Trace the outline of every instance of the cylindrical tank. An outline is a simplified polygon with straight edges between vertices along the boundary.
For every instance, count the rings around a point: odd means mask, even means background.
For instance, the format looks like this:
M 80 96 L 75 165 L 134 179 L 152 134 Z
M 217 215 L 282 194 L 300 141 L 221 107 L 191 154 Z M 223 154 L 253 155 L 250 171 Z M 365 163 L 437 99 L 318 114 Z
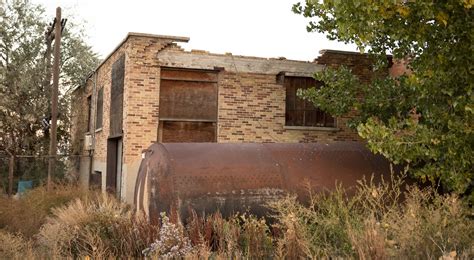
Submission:
M 181 220 L 185 220 L 191 208 L 199 214 L 220 211 L 224 216 L 239 212 L 248 211 L 257 215 L 263 215 L 266 211 L 265 203 L 279 198 L 289 193 L 297 194 L 300 200 L 304 200 L 310 187 L 314 192 L 334 189 L 336 182 L 347 188 L 352 187 L 363 177 L 369 178 L 373 174 L 377 181 L 383 175 L 387 178 L 390 174 L 389 163 L 380 156 L 373 155 L 363 144 L 356 142 L 333 142 L 329 143 L 238 143 L 156 143 L 146 150 L 138 174 L 135 191 L 135 204 L 138 210 L 142 210 L 152 219 L 156 219 L 160 212 L 175 213 Z

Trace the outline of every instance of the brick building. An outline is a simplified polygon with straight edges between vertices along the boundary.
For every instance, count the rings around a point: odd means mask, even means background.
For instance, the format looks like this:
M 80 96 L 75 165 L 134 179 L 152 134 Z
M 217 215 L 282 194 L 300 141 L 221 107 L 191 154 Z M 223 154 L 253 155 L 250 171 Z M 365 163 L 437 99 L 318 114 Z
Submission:
M 328 50 L 321 51 L 320 56 L 313 62 L 296 61 L 283 58 L 272 59 L 209 53 L 205 51 L 184 51 L 177 43 L 189 41 L 187 37 L 180 37 L 129 33 L 113 52 L 87 77 L 86 82 L 75 90 L 72 107 L 73 113 L 72 143 L 74 153 L 84 155 L 76 164 L 81 183 L 86 186 L 98 185 L 102 190 L 109 190 L 125 201 L 132 203 L 136 176 L 141 159 L 142 151 L 155 142 L 310 142 L 344 140 L 359 141 L 357 134 L 346 126 L 347 117 L 335 118 L 296 97 L 296 89 L 319 85 L 311 76 L 326 66 L 338 66 L 343 64 L 349 67 L 363 80 L 371 80 L 371 59 L 365 54 Z

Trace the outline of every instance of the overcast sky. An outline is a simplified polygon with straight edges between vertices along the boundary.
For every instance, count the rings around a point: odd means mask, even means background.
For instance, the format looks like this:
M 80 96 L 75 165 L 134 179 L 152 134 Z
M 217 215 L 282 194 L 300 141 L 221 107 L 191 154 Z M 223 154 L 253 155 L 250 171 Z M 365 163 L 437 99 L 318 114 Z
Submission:
M 306 60 L 312 60 L 317 57 L 320 49 L 335 49 L 356 51 L 355 47 L 332 41 L 327 40 L 325 35 L 307 32 L 306 27 L 308 20 L 291 12 L 292 4 L 299 0 L 136 0 L 130 1 L 114 0 L 30 0 L 34 3 L 41 4 L 46 8 L 46 15 L 55 18 L 55 7 L 60 6 L 63 10 L 63 17 L 84 21 L 86 32 L 89 37 L 87 41 L 102 58 L 109 54 L 129 32 L 136 32 L 190 37 L 189 43 L 181 44 L 186 50 L 197 49 L 218 53 L 230 52 L 236 55 L 241 55 L 265 57 L 285 57 L 289 59 Z

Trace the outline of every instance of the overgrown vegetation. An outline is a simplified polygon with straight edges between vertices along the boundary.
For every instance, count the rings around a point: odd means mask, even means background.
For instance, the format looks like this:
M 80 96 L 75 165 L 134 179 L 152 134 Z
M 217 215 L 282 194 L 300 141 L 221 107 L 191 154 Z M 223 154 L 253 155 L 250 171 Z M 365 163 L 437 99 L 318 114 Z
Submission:
M 384 259 L 388 258 L 433 259 L 441 257 L 457 257 L 461 259 L 472 259 L 474 255 L 474 211 L 455 195 L 440 195 L 430 188 L 423 189 L 406 185 L 398 178 L 388 183 L 374 184 L 369 181 L 360 183 L 354 196 L 347 196 L 341 187 L 333 192 L 311 194 L 309 202 L 300 204 L 295 197 L 288 197 L 270 205 L 273 212 L 272 223 L 248 214 L 238 214 L 226 219 L 218 213 L 203 216 L 193 213 L 184 226 L 179 223 L 172 223 L 166 215 L 162 215 L 160 225 L 153 225 L 142 215 L 134 214 L 130 207 L 120 203 L 107 195 L 94 193 L 83 193 L 70 186 L 58 187 L 49 195 L 41 188 L 31 191 L 17 202 L 2 198 L 0 216 L 0 257 L 70 257 L 79 258 L 134 257 L 208 259 L 262 259 L 275 258 L 284 259 L 337 257 L 352 258 L 369 258 Z M 34 218 L 27 212 L 39 211 Z M 10 205 L 9 212 L 5 212 L 5 205 Z M 27 216 L 16 215 L 22 212 Z M 10 211 L 15 206 L 16 212 Z
M 339 188 L 331 193 L 312 194 L 311 201 L 308 206 L 301 205 L 292 196 L 273 205 L 279 220 L 278 226 L 283 231 L 283 236 L 277 242 L 277 252 L 283 253 L 282 257 L 309 257 L 313 258 L 330 257 L 356 257 L 362 259 L 383 259 L 393 257 L 415 259 L 436 259 L 443 256 L 459 256 L 470 260 L 474 255 L 474 228 L 473 211 L 466 203 L 454 195 L 440 195 L 431 188 L 420 189 L 415 186 L 405 186 L 400 179 L 394 179 L 391 183 L 386 182 L 376 185 L 370 182 L 360 182 L 356 194 L 349 198 L 343 189 Z
M 46 222 L 46 218 L 51 214 L 53 208 L 62 206 L 77 198 L 85 198 L 88 194 L 87 192 L 73 185 L 61 185 L 57 184 L 52 187 L 51 191 L 48 192 L 44 186 L 39 187 L 28 192 L 19 199 L 13 199 L 6 197 L 0 196 L 0 229 L 14 233 L 17 233 L 28 239 L 33 237 L 33 235 L 37 234 L 41 226 Z
M 301 92 L 302 96 L 313 102 L 317 106 L 337 117 L 355 111 L 357 116 L 352 123 L 362 138 L 366 139 L 371 150 L 384 156 L 396 164 L 400 163 L 410 165 L 410 173 L 423 181 L 440 182 L 445 190 L 470 195 L 474 203 L 474 173 L 473 168 L 474 148 L 474 97 L 473 93 L 474 73 L 474 4 L 472 0 L 420 1 L 379 1 L 359 0 L 347 1 L 327 0 L 323 1 L 307 0 L 294 5 L 293 11 L 311 19 L 307 29 L 312 32 L 325 33 L 329 39 L 356 44 L 361 51 L 367 50 L 375 59 L 374 73 L 387 68 L 387 53 L 393 54 L 393 59 L 406 62 L 409 73 L 396 78 L 381 76 L 368 83 L 362 82 L 345 68 L 331 69 L 316 74 L 316 78 L 326 83 L 322 88 Z
M 85 199 L 78 199 L 65 206 L 53 209 L 52 216 L 48 219 L 47 223 L 42 226 L 39 233 L 36 237 L 36 242 L 48 251 L 64 257 L 83 257 L 88 256 L 96 258 L 115 256 L 130 257 L 137 257 L 142 256 L 142 250 L 149 246 L 158 235 L 159 228 L 150 224 L 144 216 L 138 215 L 134 215 L 128 206 L 117 201 L 107 195 L 95 194 Z
M 55 14 L 45 14 L 42 7 L 27 0 L 1 0 L 0 5 L 0 158 L 1 162 L 0 171 L 0 188 L 7 187 L 7 157 L 11 154 L 16 155 L 47 156 L 49 148 L 49 129 L 42 124 L 42 120 L 49 121 L 51 114 L 50 102 L 51 96 L 51 74 L 50 70 L 53 58 L 49 60 L 46 55 L 45 32 Z M 86 37 L 80 24 L 69 14 L 64 14 L 68 21 L 63 31 L 61 39 L 61 51 L 58 111 L 59 111 L 57 135 L 59 154 L 69 154 L 71 113 L 70 104 L 71 93 L 74 88 L 82 84 L 85 76 L 93 70 L 98 63 L 98 57 L 85 42 Z M 15 183 L 21 173 L 24 177 L 39 183 L 42 176 L 36 173 L 46 172 L 47 164 L 43 158 L 27 159 L 17 159 L 15 166 Z M 58 160 L 58 167 L 64 167 L 64 161 Z

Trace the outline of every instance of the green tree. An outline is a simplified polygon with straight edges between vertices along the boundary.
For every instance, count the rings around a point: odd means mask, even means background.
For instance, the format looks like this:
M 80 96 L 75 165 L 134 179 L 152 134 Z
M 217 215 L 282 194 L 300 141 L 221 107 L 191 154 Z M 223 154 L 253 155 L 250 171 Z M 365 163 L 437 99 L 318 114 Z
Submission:
M 47 80 L 45 50 L 46 52 L 45 35 L 46 29 L 54 14 L 48 17 L 41 6 L 35 5 L 26 0 L 8 0 L 0 2 L 0 151 L 6 150 L 17 155 L 48 155 L 49 143 L 48 131 L 43 128 L 41 120 L 50 114 L 50 84 Z M 90 47 L 83 41 L 84 35 L 80 27 L 68 22 L 63 32 L 61 47 L 61 63 L 59 108 L 58 141 L 61 152 L 67 153 L 69 140 L 70 114 L 69 103 L 71 90 L 83 81 L 83 77 L 93 69 L 98 62 L 97 56 L 92 52 Z M 19 163 L 17 172 L 21 171 L 26 166 Z
M 345 68 L 331 69 L 317 74 L 316 78 L 327 83 L 323 88 L 299 92 L 301 95 L 334 115 L 342 115 L 352 111 L 357 111 L 357 117 L 351 122 L 362 138 L 366 139 L 371 150 L 381 154 L 394 162 L 408 165 L 413 176 L 436 183 L 440 182 L 445 189 L 456 192 L 473 194 L 472 190 L 474 181 L 473 170 L 474 152 L 473 120 L 474 106 L 473 90 L 474 80 L 474 0 L 417 1 L 405 0 L 385 0 L 381 1 L 359 0 L 348 1 L 332 0 L 317 1 L 308 0 L 303 3 L 298 3 L 293 6 L 293 11 L 311 19 L 307 31 L 325 33 L 329 39 L 356 44 L 361 51 L 366 50 L 376 58 L 375 71 L 386 66 L 386 53 L 393 53 L 393 58 L 406 61 L 411 72 L 397 78 L 387 77 L 379 77 L 367 84 L 362 83 Z

